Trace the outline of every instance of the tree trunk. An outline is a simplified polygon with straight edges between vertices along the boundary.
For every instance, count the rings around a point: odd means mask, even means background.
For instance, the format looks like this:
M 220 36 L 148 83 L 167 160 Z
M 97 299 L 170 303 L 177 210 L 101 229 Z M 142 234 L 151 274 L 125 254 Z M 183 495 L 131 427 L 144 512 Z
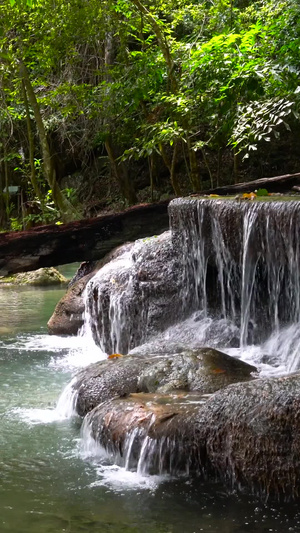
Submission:
M 31 126 L 30 112 L 29 107 L 25 84 L 23 79 L 22 82 L 22 90 L 26 114 L 27 134 L 28 138 L 29 152 L 30 170 L 31 168 L 30 178 L 31 182 L 34 192 L 38 199 L 39 199 L 42 211 L 44 211 L 44 207 L 43 196 L 40 190 L 37 180 L 36 175 L 36 171 L 34 161 L 34 137 Z
M 128 171 L 124 163 L 118 163 L 115 156 L 111 141 L 108 136 L 105 142 L 105 146 L 110 162 L 113 173 L 120 188 L 122 194 L 124 198 L 128 201 L 129 205 L 136 203 L 137 197 L 133 185 L 132 181 L 128 175 Z
M 181 196 L 181 189 L 179 184 L 178 177 L 176 170 L 177 156 L 178 155 L 179 143 L 175 141 L 174 146 L 173 155 L 172 160 L 170 174 L 171 182 L 174 191 L 177 196 Z
M 239 175 L 239 164 L 238 155 L 234 150 L 233 159 L 233 167 L 234 183 L 236 184 L 238 183 Z
M 170 179 L 174 192 L 176 196 L 181 196 L 181 190 L 176 173 L 176 167 L 178 148 L 178 143 L 175 143 L 174 146 L 172 158 L 171 162 L 170 160 L 164 146 L 160 144 L 160 152 L 162 156 L 164 162 L 169 171 L 170 175 Z
M 3 159 L 4 179 L 5 191 L 4 195 L 4 199 L 6 216 L 7 222 L 9 219 L 10 214 L 10 210 L 9 185 L 9 177 L 7 160 L 7 156 L 6 145 L 4 141 L 3 146 Z
M 202 150 L 203 160 L 209 174 L 211 187 L 212 188 L 214 187 L 213 178 L 213 176 L 209 165 L 205 151 L 204 147 Z
M 4 173 L 4 161 L 0 156 L 0 228 L 4 228 L 3 227 L 6 221 L 5 211 L 4 194 L 3 192 L 4 188 L 4 179 L 3 181 Z
M 160 26 L 155 18 L 147 8 L 138 0 L 131 0 L 134 5 L 136 6 L 140 13 L 144 15 L 148 22 L 151 26 L 153 31 L 155 34 L 167 66 L 168 76 L 172 92 L 176 93 L 178 88 L 178 84 L 174 74 L 174 63 L 167 40 L 165 35 Z
M 45 129 L 40 110 L 29 76 L 26 66 L 20 59 L 19 61 L 19 68 L 20 76 L 24 83 L 28 99 L 33 111 L 39 136 L 42 150 L 44 171 L 46 179 L 52 191 L 53 200 L 57 208 L 61 213 L 63 220 L 66 221 L 76 218 L 78 215 L 76 211 L 65 197 L 60 189 L 56 180 L 55 173 Z
M 4 275 L 79 261 L 91 261 L 100 259 L 116 247 L 130 241 L 160 233 L 169 228 L 168 206 L 169 200 L 155 204 L 135 206 L 120 213 L 95 218 L 72 222 L 58 226 L 54 225 L 37 227 L 27 231 L 17 232 L 8 232 L 0 234 L 0 275 Z
M 240 183 L 233 185 L 219 187 L 209 190 L 201 191 L 201 194 L 213 194 L 228 195 L 245 192 L 251 192 L 257 190 L 255 189 L 264 188 L 270 193 L 288 193 L 292 190 L 294 186 L 300 186 L 300 173 L 296 173 L 294 174 L 290 174 L 273 177 L 263 178 L 253 181 Z
M 202 185 L 200 177 L 200 175 L 196 153 L 192 148 L 190 139 L 188 136 L 187 141 L 188 154 L 190 166 L 190 175 L 192 187 L 194 192 L 199 192 L 201 189 Z

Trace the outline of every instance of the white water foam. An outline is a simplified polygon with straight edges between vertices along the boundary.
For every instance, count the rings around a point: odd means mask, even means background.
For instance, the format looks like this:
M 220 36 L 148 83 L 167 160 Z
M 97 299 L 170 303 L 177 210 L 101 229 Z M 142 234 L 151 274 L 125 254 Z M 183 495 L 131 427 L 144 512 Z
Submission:
M 94 440 L 91 434 L 91 429 L 88 415 L 84 421 L 81 430 L 81 439 L 79 443 L 78 452 L 80 457 L 94 466 L 97 479 L 89 485 L 90 487 L 103 486 L 110 488 L 115 491 L 134 490 L 146 489 L 149 490 L 155 490 L 162 481 L 170 480 L 172 476 L 166 475 L 147 475 L 139 469 L 133 471 L 128 468 L 128 462 L 125 457 L 125 467 L 118 464 L 123 459 L 119 456 L 108 453 L 99 443 Z
M 210 317 L 204 317 L 200 312 L 196 312 L 186 320 L 169 328 L 164 332 L 143 345 L 131 350 L 131 354 L 139 353 L 150 354 L 158 353 L 165 354 L 172 354 L 191 349 L 195 349 L 207 346 L 217 349 L 257 367 L 260 377 L 267 377 L 285 375 L 300 369 L 300 324 L 296 323 L 282 328 L 272 333 L 268 339 L 262 344 L 250 344 L 245 346 L 231 347 L 239 339 L 240 331 L 237 325 L 227 319 L 218 319 Z
M 59 416 L 55 409 L 49 409 L 27 408 L 16 408 L 11 411 L 11 414 L 15 414 L 18 418 L 22 420 L 29 425 L 49 424 L 63 420 L 67 418 Z
M 15 408 L 10 411 L 10 414 L 17 415 L 17 417 L 21 419 L 30 425 L 43 424 L 48 424 L 66 420 L 76 416 L 75 406 L 76 404 L 78 392 L 73 389 L 73 385 L 76 380 L 74 377 L 73 379 L 65 388 L 59 398 L 56 407 L 51 409 L 52 408 Z
M 171 476 L 165 475 L 153 475 L 149 476 L 143 475 L 137 472 L 130 471 L 115 464 L 111 465 L 100 465 L 96 470 L 96 472 L 98 479 L 91 484 L 90 487 L 103 486 L 110 488 L 117 492 L 122 492 L 125 490 L 146 490 L 155 491 L 160 484 L 171 479 Z
M 21 335 L 12 343 L 1 343 L 1 350 L 16 350 L 26 352 L 47 352 L 53 354 L 50 359 L 49 366 L 53 368 L 71 370 L 83 367 L 106 358 L 107 354 L 102 351 L 95 343 L 93 339 L 89 336 L 60 336 L 44 334 L 45 335 Z

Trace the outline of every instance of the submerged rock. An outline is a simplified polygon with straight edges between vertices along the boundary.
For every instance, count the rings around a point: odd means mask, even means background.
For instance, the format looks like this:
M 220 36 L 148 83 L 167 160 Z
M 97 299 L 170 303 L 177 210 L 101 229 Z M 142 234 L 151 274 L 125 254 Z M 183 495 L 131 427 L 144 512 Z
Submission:
M 231 383 L 253 379 L 252 373 L 256 371 L 255 367 L 220 352 L 210 348 L 196 349 L 169 356 L 149 356 L 129 355 L 116 359 L 101 361 L 87 367 L 77 374 L 77 380 L 73 386 L 78 392 L 76 409 L 79 415 L 83 416 L 99 404 L 116 397 L 123 397 L 131 393 L 143 392 L 148 393 L 158 392 L 165 393 L 177 390 L 196 391 L 202 394 L 214 392 Z

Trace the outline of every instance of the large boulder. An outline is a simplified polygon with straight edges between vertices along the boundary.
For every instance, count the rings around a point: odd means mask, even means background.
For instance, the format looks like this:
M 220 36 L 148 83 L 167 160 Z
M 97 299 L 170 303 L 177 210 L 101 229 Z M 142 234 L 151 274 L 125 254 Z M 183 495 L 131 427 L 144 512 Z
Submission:
M 256 380 L 250 383 L 241 383 L 232 385 L 223 390 L 216 393 L 207 403 L 197 423 L 205 427 L 205 437 L 207 454 L 213 467 L 223 478 L 236 485 L 250 487 L 252 491 L 267 494 L 271 493 L 281 497 L 295 497 L 300 495 L 300 374 L 294 374 L 286 377 Z
M 202 394 L 210 394 L 232 383 L 253 379 L 252 373 L 256 371 L 256 368 L 216 350 L 209 348 L 202 348 L 168 356 L 148 356 L 130 355 L 98 362 L 89 366 L 78 373 L 73 388 L 78 391 L 76 409 L 79 415 L 84 416 L 99 404 L 117 397 L 124 397 L 131 393 L 152 393 L 156 392 L 165 393 L 172 391 L 196 391 Z
M 113 455 L 115 461 L 126 468 L 137 471 L 144 474 L 185 473 L 191 470 L 198 470 L 199 466 L 206 464 L 204 431 L 197 433 L 197 439 L 195 447 L 195 420 L 199 409 L 207 400 L 207 396 L 203 397 L 200 393 L 175 392 L 168 394 L 131 394 L 127 397 L 122 399 L 114 399 L 103 403 L 94 408 L 86 417 L 83 427 L 83 438 L 89 442 L 91 437 L 103 447 L 108 453 Z
M 230 385 L 209 396 L 196 393 L 175 392 L 167 394 L 132 394 L 124 399 L 118 398 L 101 403 L 90 412 L 84 421 L 84 436 L 91 436 L 105 448 L 121 465 L 147 473 L 164 473 L 193 472 L 201 475 L 217 477 L 228 483 L 231 487 L 244 488 L 261 495 L 287 499 L 300 497 L 300 374 L 279 378 L 261 379 Z
M 134 243 L 129 252 L 124 253 L 101 269 L 91 280 L 87 288 L 85 304 L 89 315 L 95 342 L 108 354 L 116 352 L 127 353 L 134 347 L 139 345 L 177 321 L 182 315 L 182 309 L 179 288 L 181 282 L 182 266 L 178 260 L 177 251 L 173 244 L 169 230 L 161 235 L 138 240 Z
M 64 297 L 58 304 L 48 324 L 49 332 L 55 334 L 75 334 L 83 323 L 82 315 L 84 310 L 88 313 L 95 342 L 107 353 L 119 352 L 125 353 L 144 342 L 157 332 L 162 331 L 182 317 L 181 295 L 179 290 L 182 274 L 182 266 L 177 256 L 177 250 L 173 244 L 169 231 L 158 236 L 142 239 L 118 248 L 97 265 L 94 271 L 75 282 Z

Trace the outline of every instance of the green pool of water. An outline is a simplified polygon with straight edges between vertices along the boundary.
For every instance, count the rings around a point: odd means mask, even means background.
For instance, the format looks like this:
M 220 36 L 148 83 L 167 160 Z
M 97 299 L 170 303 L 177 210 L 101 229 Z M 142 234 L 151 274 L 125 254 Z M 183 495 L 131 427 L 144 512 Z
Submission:
M 81 532 L 122 533 L 190 533 L 207 532 L 240 533 L 300 531 L 300 512 L 297 504 L 280 504 L 261 501 L 253 496 L 232 493 L 216 482 L 205 483 L 195 479 L 144 479 L 116 467 L 85 459 L 80 452 L 80 420 L 57 420 L 53 414 L 57 400 L 64 387 L 70 380 L 79 359 L 92 356 L 90 348 L 84 352 L 84 344 L 77 339 L 48 337 L 45 324 L 64 291 L 20 288 L 0 289 L 1 324 L 0 329 L 0 418 L 1 422 L 0 441 L 0 531 L 14 533 L 77 533 Z

